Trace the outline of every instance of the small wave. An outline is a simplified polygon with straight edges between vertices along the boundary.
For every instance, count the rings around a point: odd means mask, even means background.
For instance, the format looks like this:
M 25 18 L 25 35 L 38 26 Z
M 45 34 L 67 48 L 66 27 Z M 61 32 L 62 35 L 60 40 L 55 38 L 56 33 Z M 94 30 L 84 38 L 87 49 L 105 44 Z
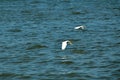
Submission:
M 0 75 L 0 79 L 5 80 L 10 80 L 11 79 L 12 80 L 14 78 L 15 79 L 19 79 L 17 78 L 22 79 L 27 79 L 32 77 L 28 75 L 19 74 L 11 73 L 1 73 Z
M 7 31 L 12 32 L 21 32 L 23 30 L 15 28 L 14 29 L 10 29 Z
M 75 63 L 73 61 L 67 60 L 63 60 L 65 61 L 61 61 L 60 64 L 65 64 L 69 65 Z
M 14 78 L 16 77 L 14 76 L 19 76 L 17 74 L 13 73 L 0 73 L 0 79 L 4 80 L 8 80 Z
M 30 2 L 30 4 L 37 4 L 41 2 L 38 1 L 34 1 Z
M 78 73 L 74 72 L 70 72 L 65 75 L 69 77 L 74 77 L 79 76 Z
M 65 74 L 68 78 L 69 77 L 73 78 L 73 77 L 77 79 L 78 78 L 81 80 L 85 80 L 83 79 L 88 80 L 90 78 L 94 77 L 85 73 L 81 73 L 81 74 L 77 72 L 73 71 L 71 72 L 69 72 Z
M 20 12 L 23 14 L 29 14 L 33 13 L 29 10 L 24 10 Z
M 10 77 L 11 76 L 12 77 L 16 75 L 17 74 L 11 73 L 2 73 L 1 72 L 0 77 Z
M 77 54 L 81 54 L 86 52 L 83 50 L 76 50 L 78 49 L 72 51 L 72 52 Z
M 25 50 L 37 49 L 42 48 L 46 48 L 48 47 L 44 45 L 35 44 L 35 45 L 30 46 Z
M 74 15 L 78 15 L 82 13 L 78 11 L 77 11 L 73 11 L 72 14 Z

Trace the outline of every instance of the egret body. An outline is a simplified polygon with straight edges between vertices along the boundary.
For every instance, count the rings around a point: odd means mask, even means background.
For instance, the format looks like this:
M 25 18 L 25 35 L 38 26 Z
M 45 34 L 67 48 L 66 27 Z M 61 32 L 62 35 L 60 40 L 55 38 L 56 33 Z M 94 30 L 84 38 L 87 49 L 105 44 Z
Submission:
M 78 26 L 73 29 L 85 29 L 85 26 Z
M 62 48 L 61 46 L 62 50 L 65 50 L 67 46 L 67 43 L 72 44 L 71 41 L 67 40 L 62 42 Z

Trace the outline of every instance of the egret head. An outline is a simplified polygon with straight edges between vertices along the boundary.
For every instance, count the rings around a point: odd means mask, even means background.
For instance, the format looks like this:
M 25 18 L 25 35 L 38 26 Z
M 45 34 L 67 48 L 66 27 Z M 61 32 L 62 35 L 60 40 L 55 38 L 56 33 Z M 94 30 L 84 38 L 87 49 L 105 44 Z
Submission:
M 85 29 L 85 26 L 81 26 L 81 29 Z
M 68 40 L 67 39 L 67 44 L 68 42 L 71 46 L 72 44 L 72 42 Z

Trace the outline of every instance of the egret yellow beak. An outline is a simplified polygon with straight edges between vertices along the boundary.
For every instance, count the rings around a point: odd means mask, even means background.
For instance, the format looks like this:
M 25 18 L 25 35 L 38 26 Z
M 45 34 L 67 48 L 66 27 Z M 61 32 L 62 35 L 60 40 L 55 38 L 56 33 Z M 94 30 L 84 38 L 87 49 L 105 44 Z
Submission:
M 69 43 L 70 44 L 72 45 L 72 42 L 70 40 Z

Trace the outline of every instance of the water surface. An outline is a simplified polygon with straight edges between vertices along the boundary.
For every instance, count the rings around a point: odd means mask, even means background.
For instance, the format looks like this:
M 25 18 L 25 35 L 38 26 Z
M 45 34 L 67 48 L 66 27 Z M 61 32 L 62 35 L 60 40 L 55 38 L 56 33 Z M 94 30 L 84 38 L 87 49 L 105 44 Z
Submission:
M 0 80 L 45 80 L 49 79 L 54 80 L 108 80 L 119 80 L 120 78 L 120 26 L 120 0 L 102 0 L 98 1 L 94 0 L 90 1 L 91 0 L 0 0 Z M 61 48 L 61 42 L 65 40 L 71 40 L 73 44 L 67 46 L 66 50 L 62 51 Z M 74 26 L 84 25 L 86 26 L 86 30 L 74 30 Z

